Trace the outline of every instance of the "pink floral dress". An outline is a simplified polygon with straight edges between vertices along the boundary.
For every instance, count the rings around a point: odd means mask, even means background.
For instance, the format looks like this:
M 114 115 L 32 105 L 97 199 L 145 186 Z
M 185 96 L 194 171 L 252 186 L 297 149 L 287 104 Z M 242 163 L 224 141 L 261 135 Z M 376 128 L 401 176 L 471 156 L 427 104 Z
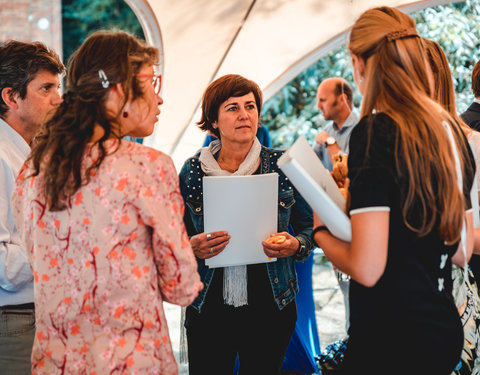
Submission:
M 106 147 L 109 153 L 88 184 L 79 189 L 68 203 L 68 208 L 59 212 L 51 212 L 46 207 L 42 175 L 28 179 L 30 171 L 24 167 L 18 177 L 16 189 L 12 199 L 16 217 L 16 223 L 27 249 L 34 275 L 34 283 L 36 314 L 36 334 L 32 356 L 32 374 L 83 374 L 92 375 L 115 374 L 177 374 L 178 370 L 173 354 L 162 303 L 166 301 L 184 306 L 191 303 L 202 287 L 197 271 L 197 265 L 183 223 L 184 204 L 178 188 L 178 179 L 172 160 L 163 153 L 132 142 L 109 140 Z M 89 166 L 97 153 L 88 146 L 83 167 Z

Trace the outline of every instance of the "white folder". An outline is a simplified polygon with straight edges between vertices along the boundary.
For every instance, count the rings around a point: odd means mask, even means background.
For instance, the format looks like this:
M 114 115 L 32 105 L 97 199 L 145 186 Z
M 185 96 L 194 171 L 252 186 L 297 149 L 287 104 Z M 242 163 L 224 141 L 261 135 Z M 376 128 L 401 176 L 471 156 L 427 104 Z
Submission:
M 271 234 L 277 232 L 278 208 L 278 173 L 269 174 L 242 176 L 211 176 L 203 178 L 204 226 L 205 233 L 216 231 L 228 231 L 231 237 L 229 243 L 221 253 L 205 261 L 206 265 L 213 268 L 220 267 L 261 263 L 276 261 L 276 258 L 268 258 L 263 251 L 262 241 L 266 240 Z
M 329 171 L 323 165 L 305 138 L 301 135 L 292 146 L 280 158 L 277 163 L 280 168 L 291 181 L 295 187 L 312 208 L 322 220 L 332 234 L 339 239 L 349 242 L 351 241 L 351 227 L 350 220 L 345 213 L 346 206 L 346 202 L 339 190 Z

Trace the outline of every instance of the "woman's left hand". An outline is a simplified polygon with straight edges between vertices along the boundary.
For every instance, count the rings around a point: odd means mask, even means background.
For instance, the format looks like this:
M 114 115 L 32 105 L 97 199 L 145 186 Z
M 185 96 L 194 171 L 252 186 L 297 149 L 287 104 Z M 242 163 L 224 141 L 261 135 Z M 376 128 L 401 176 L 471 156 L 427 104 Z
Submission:
M 264 241 L 262 243 L 265 254 L 269 257 L 274 258 L 278 258 L 289 257 L 295 255 L 300 248 L 300 244 L 298 240 L 287 232 L 281 232 L 272 235 L 281 235 L 286 237 L 286 240 L 280 244 L 276 244 L 268 243 Z

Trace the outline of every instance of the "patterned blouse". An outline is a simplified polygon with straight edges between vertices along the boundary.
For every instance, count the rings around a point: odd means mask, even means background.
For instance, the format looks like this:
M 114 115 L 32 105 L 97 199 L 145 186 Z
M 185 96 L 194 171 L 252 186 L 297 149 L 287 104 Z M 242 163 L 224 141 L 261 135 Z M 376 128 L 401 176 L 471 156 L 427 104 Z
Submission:
M 192 302 L 202 287 L 197 271 L 197 266 L 183 223 L 184 204 L 178 188 L 178 178 L 172 160 L 163 153 L 132 142 L 111 140 L 105 145 L 109 153 L 96 173 L 92 173 L 90 182 L 78 190 L 62 212 L 52 212 L 46 209 L 42 175 L 31 178 L 25 166 L 20 173 L 12 200 L 15 212 L 17 226 L 25 243 L 35 280 L 36 332 L 32 356 L 32 374 L 86 374 L 90 375 L 117 374 L 177 374 L 178 370 L 172 349 L 162 302 L 166 301 L 185 306 Z M 88 147 L 83 162 L 84 169 L 96 158 L 96 149 Z

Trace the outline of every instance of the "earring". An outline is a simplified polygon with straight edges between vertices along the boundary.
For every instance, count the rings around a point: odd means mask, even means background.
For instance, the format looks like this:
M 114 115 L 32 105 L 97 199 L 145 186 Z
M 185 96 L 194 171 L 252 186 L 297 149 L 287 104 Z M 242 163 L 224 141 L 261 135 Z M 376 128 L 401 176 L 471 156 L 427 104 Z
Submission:
M 362 76 L 359 77 L 359 82 L 363 82 L 364 81 L 364 77 Z
M 125 109 L 122 114 L 123 118 L 127 118 L 128 117 L 129 103 L 130 102 L 127 102 L 124 108 Z

